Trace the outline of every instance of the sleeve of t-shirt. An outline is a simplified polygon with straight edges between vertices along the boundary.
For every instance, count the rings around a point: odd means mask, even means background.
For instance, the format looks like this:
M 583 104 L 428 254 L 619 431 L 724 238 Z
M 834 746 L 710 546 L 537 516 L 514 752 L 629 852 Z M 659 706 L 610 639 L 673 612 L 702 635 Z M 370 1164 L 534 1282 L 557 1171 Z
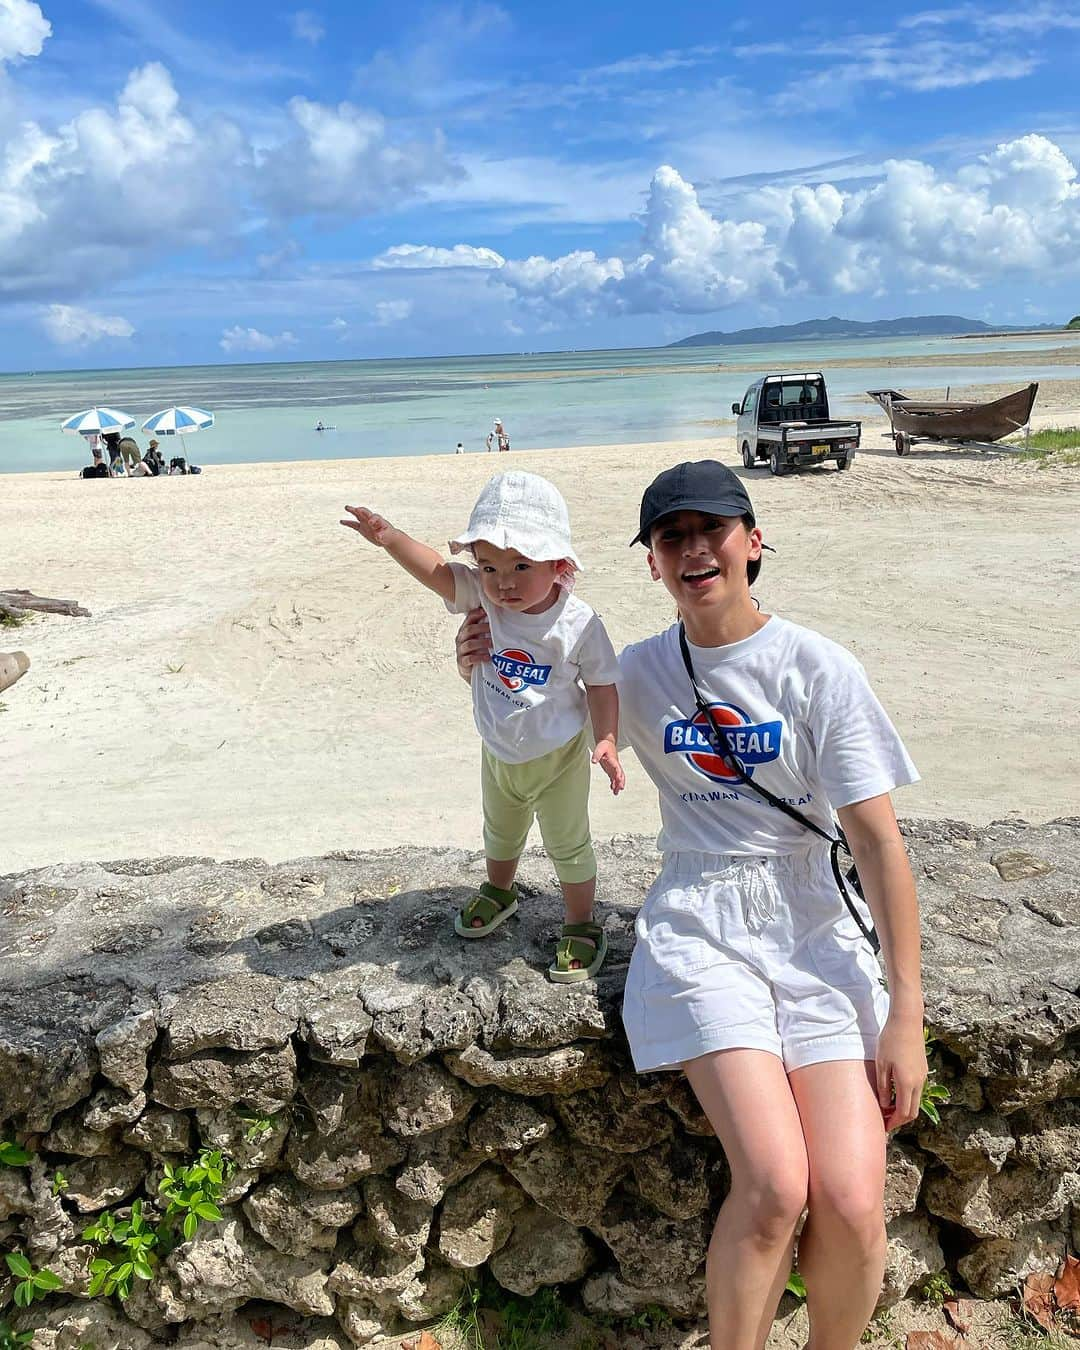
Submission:
M 573 658 L 579 669 L 582 680 L 587 687 L 617 684 L 619 676 L 618 659 L 602 621 L 597 615 L 592 615 L 574 651 Z
M 453 614 L 464 614 L 481 604 L 482 592 L 478 573 L 475 568 L 452 560 L 449 565 L 455 580 L 455 593 L 453 599 L 444 601 L 446 609 Z
M 919 780 L 918 773 L 890 719 L 873 692 L 862 665 L 846 651 L 837 650 L 827 669 L 822 671 L 809 700 L 809 721 L 816 751 L 816 768 L 832 805 L 837 808 L 878 796 Z

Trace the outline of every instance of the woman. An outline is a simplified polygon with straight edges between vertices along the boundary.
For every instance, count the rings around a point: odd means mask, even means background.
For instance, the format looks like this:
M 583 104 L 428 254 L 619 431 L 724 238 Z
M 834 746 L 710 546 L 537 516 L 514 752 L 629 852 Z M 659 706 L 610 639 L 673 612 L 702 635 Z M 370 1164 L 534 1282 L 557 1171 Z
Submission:
M 917 904 L 912 876 L 889 796 L 891 789 L 917 780 L 916 771 L 854 657 L 820 635 L 758 610 L 750 594 L 765 545 L 740 478 L 717 462 L 682 463 L 658 476 L 642 498 L 639 533 L 653 579 L 662 582 L 678 606 L 679 624 L 621 653 L 619 686 L 624 734 L 660 793 L 662 866 L 637 920 L 637 942 L 626 981 L 623 1018 L 637 1070 L 682 1069 L 719 1138 L 730 1166 L 732 1184 L 715 1225 L 706 1265 L 712 1350 L 761 1350 L 791 1267 L 795 1229 L 805 1207 L 809 1213 L 797 1247 L 811 1325 L 809 1350 L 852 1350 L 870 1319 L 881 1288 L 886 1242 L 883 1209 L 886 1133 L 916 1117 L 926 1073 Z M 884 956 L 889 993 L 885 994 L 871 946 L 835 881 L 828 845 L 804 823 L 761 795 L 764 790 L 829 835 L 835 809 L 850 845 Z M 474 611 L 458 636 L 459 664 L 466 668 L 488 657 L 485 632 Z

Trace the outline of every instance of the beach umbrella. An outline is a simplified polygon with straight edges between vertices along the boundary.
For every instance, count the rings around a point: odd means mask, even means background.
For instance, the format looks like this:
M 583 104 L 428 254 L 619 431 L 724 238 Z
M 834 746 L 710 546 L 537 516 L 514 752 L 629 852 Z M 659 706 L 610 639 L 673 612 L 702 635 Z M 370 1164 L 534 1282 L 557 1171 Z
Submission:
M 143 423 L 143 431 L 152 435 L 184 435 L 211 428 L 214 424 L 215 418 L 213 413 L 190 406 L 175 406 L 156 413 Z
M 212 428 L 215 420 L 214 413 L 189 406 L 175 406 L 156 413 L 143 423 L 143 431 L 153 435 L 180 435 L 185 459 L 187 460 L 186 435 Z
M 70 417 L 61 423 L 61 431 L 80 434 L 87 437 L 103 435 L 109 433 L 122 433 L 134 427 L 136 419 L 125 413 L 109 408 L 93 407 Z

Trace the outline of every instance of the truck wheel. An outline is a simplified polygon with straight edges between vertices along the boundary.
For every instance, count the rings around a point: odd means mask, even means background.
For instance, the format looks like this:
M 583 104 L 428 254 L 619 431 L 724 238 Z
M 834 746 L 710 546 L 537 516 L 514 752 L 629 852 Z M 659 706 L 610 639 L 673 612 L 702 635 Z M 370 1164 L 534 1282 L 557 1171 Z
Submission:
M 846 471 L 850 466 L 853 456 L 849 454 L 837 460 L 837 467 L 839 471 Z
M 745 468 L 750 469 L 755 466 L 755 456 L 751 451 L 749 443 L 744 441 L 741 448 L 742 462 Z
M 778 447 L 774 447 L 770 455 L 769 464 L 770 472 L 774 475 L 781 476 L 787 473 L 787 466 Z
M 894 443 L 896 454 L 899 456 L 905 455 L 910 447 L 910 443 L 907 436 L 903 433 L 897 432 L 894 437 Z

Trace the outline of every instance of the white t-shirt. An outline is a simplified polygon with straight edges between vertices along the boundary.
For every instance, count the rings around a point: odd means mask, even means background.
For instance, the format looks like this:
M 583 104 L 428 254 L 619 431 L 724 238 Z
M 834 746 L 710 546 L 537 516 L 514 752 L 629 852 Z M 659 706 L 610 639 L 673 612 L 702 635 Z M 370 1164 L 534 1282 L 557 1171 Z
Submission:
M 475 723 L 485 745 L 497 759 L 510 763 L 525 763 L 569 743 L 584 727 L 588 711 L 584 686 L 615 685 L 619 677 L 618 659 L 601 620 L 587 604 L 563 589 L 558 600 L 543 613 L 531 615 L 502 608 L 484 597 L 477 569 L 454 561 L 455 599 L 445 602 L 450 613 L 463 613 L 482 604 L 491 628 L 493 654 L 490 662 L 473 667 L 471 680 Z
M 689 647 L 697 683 L 718 722 L 728 727 L 728 742 L 748 774 L 832 834 L 832 810 L 918 781 L 918 774 L 890 720 L 873 693 L 861 664 L 845 649 L 813 631 L 773 616 L 755 633 L 742 641 L 715 648 Z M 620 740 L 626 737 L 658 790 L 662 825 L 657 845 L 663 851 L 693 851 L 740 855 L 783 855 L 805 848 L 816 836 L 739 782 L 711 751 L 682 660 L 677 626 L 625 649 L 620 657 Z

